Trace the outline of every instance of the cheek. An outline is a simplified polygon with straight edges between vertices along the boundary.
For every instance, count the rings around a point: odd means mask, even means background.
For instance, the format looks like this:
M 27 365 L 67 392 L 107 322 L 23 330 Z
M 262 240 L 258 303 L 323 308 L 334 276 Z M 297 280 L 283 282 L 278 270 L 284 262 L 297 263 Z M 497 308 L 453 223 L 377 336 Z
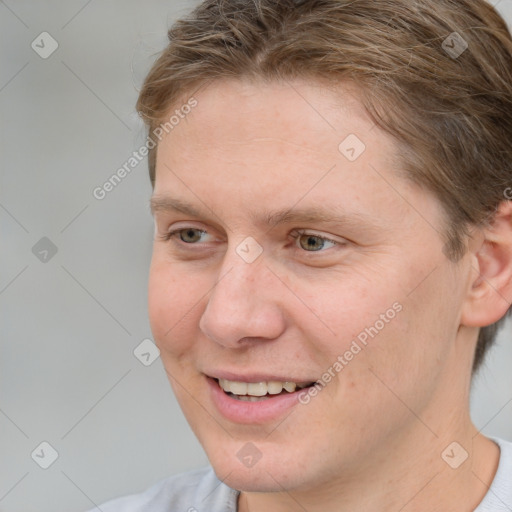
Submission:
M 402 308 L 397 288 L 388 282 L 379 282 L 378 276 L 371 277 L 345 273 L 314 283 L 297 283 L 294 287 L 295 294 L 302 300 L 295 310 L 295 319 L 326 348 L 326 352 L 335 357 L 348 349 L 354 340 L 359 340 L 364 348 L 364 342 L 386 330 L 390 324 L 397 321 Z
M 308 284 L 296 282 L 294 288 L 296 294 L 308 308 L 301 305 L 302 311 L 296 310 L 296 318 L 309 339 L 316 340 L 317 347 L 322 353 L 321 365 L 325 366 L 324 371 L 331 369 L 331 373 L 342 374 L 360 384 L 364 374 L 368 381 L 365 385 L 372 387 L 376 384 L 383 394 L 387 391 L 370 371 L 371 369 L 389 385 L 407 388 L 412 384 L 401 380 L 404 375 L 415 375 L 424 381 L 435 377 L 439 360 L 448 350 L 447 338 L 455 326 L 453 322 L 453 311 L 439 300 L 439 291 L 449 280 L 448 276 L 432 276 L 410 294 L 424 276 L 415 273 L 404 264 L 386 266 L 386 272 L 355 272 L 332 276 L 329 280 Z M 366 393 L 360 386 L 353 393 Z M 397 372 L 397 367 L 404 371 Z
M 148 309 L 150 325 L 156 343 L 162 352 L 169 352 L 177 355 L 185 351 L 190 345 L 199 322 L 200 312 L 203 303 L 201 299 L 209 288 L 201 279 L 199 274 L 193 276 L 182 269 L 178 265 L 155 261 L 154 257 L 150 268 L 148 290 Z
M 434 396 L 441 382 L 444 369 L 450 362 L 449 354 L 457 328 L 457 315 L 456 306 L 443 299 L 443 290 L 450 290 L 454 298 L 458 292 L 456 284 L 452 282 L 448 274 L 440 267 L 437 274 L 433 274 L 411 292 L 405 292 L 403 287 L 389 288 L 377 303 L 372 301 L 372 314 L 367 313 L 363 326 L 359 328 L 359 333 L 363 333 L 367 344 L 355 362 L 347 368 L 346 376 L 358 381 L 358 390 L 354 390 L 354 397 L 364 400 L 385 415 L 392 411 L 397 414 L 404 409 L 404 403 L 420 412 Z M 382 313 L 386 314 L 386 308 L 398 303 L 400 310 L 393 311 L 388 322 L 379 321 Z M 352 337 L 357 339 L 358 333 L 352 332 Z

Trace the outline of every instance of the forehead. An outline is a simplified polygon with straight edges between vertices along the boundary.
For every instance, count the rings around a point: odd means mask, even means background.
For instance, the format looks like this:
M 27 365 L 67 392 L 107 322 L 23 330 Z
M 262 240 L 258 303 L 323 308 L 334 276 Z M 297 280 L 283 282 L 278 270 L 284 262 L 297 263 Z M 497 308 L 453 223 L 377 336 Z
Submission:
M 187 140 L 188 144 L 179 147 L 183 155 L 192 150 L 192 144 L 210 145 L 213 152 L 221 140 L 224 146 L 231 144 L 250 143 L 272 138 L 283 143 L 297 143 L 304 150 L 326 153 L 334 149 L 336 155 L 342 136 L 357 132 L 361 137 L 374 126 L 359 100 L 355 86 L 349 83 L 340 86 L 335 90 L 325 82 L 316 82 L 300 80 L 292 82 L 271 82 L 223 79 L 211 82 L 203 87 L 194 95 L 199 105 L 172 131 L 173 138 L 180 140 L 195 135 L 194 140 Z
M 357 160 L 360 154 L 366 162 L 371 155 L 374 164 L 396 166 L 396 153 L 392 139 L 375 127 L 358 98 L 353 85 L 348 84 L 341 86 L 335 91 L 324 83 L 299 81 L 289 82 L 250 82 L 246 80 L 217 80 L 206 85 L 194 95 L 198 105 L 164 136 L 158 147 L 157 167 L 189 164 L 189 169 L 199 172 L 196 166 L 208 161 L 208 168 L 226 166 L 257 171 L 273 170 L 276 178 L 286 172 L 287 161 L 295 167 L 295 176 L 308 169 L 317 172 L 338 162 L 353 170 L 358 168 Z M 170 111 L 175 111 L 180 105 L 174 105 Z
M 257 210 L 275 211 L 288 209 L 299 204 L 307 208 L 317 204 L 342 206 L 346 212 L 380 215 L 387 209 L 403 216 L 410 212 L 404 197 L 411 193 L 420 194 L 420 190 L 411 190 L 411 184 L 396 176 L 398 154 L 393 139 L 378 128 L 367 115 L 352 85 L 344 86 L 335 91 L 323 84 L 300 81 L 271 83 L 225 80 L 210 83 L 196 94 L 197 106 L 163 137 L 158 147 L 155 196 L 171 196 L 199 206 L 205 205 L 217 214 L 228 211 L 231 216 L 245 212 L 253 218 Z

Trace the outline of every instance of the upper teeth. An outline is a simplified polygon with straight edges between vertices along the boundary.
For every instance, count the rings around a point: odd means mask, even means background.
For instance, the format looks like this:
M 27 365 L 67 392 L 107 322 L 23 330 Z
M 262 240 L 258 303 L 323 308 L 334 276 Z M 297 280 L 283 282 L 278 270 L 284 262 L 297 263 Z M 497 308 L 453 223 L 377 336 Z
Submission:
M 308 383 L 283 382 L 275 381 L 252 383 L 232 381 L 224 379 L 219 379 L 219 385 L 224 391 L 239 395 L 263 396 L 267 394 L 279 394 L 284 389 L 289 392 L 294 392 L 297 388 L 301 389 L 309 385 Z

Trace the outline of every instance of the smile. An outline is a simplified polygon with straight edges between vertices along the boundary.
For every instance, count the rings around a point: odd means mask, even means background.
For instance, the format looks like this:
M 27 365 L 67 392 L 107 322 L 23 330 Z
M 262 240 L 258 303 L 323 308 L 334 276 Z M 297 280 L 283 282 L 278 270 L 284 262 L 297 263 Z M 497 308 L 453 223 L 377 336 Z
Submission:
M 283 382 L 279 381 L 267 381 L 252 383 L 236 381 L 232 381 L 225 379 L 216 379 L 221 389 L 232 398 L 243 401 L 250 401 L 254 402 L 268 399 L 275 395 L 279 395 L 285 393 L 292 393 L 296 391 L 307 387 L 313 384 L 313 382 L 299 383 L 288 381 Z
M 205 375 L 205 382 L 207 386 L 212 404 L 221 416 L 233 423 L 250 425 L 261 424 L 278 420 L 286 415 L 290 409 L 300 404 L 299 398 L 302 393 L 307 393 L 308 386 L 312 386 L 315 382 L 278 380 L 264 380 L 265 376 L 254 376 L 250 378 L 254 382 L 248 382 L 241 380 L 230 380 L 219 377 L 210 377 Z

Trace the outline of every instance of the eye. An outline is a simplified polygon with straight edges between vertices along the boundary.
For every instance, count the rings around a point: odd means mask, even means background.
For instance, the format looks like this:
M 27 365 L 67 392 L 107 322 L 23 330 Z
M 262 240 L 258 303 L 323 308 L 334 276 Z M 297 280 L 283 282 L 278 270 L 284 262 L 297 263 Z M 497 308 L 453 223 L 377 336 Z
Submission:
M 299 247 L 303 249 L 308 252 L 323 252 L 322 249 L 327 249 L 340 244 L 340 243 L 325 237 L 303 231 L 298 231 L 291 235 L 296 241 Z
M 179 236 L 179 240 L 185 243 L 190 244 L 194 244 L 200 241 L 206 241 L 200 239 L 209 234 L 206 231 L 190 227 L 186 227 L 188 228 L 183 228 L 174 230 L 167 233 L 164 238 L 168 241 Z

